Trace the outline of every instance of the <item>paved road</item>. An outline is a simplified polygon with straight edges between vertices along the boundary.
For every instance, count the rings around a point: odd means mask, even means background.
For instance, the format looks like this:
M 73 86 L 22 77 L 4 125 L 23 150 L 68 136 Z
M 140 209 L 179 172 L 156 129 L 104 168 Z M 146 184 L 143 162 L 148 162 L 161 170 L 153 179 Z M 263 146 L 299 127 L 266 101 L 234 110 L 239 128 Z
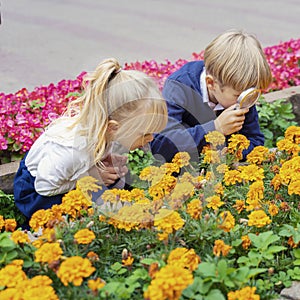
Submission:
M 82 71 L 93 70 L 100 60 L 114 55 L 121 63 L 154 59 L 159 62 L 169 59 L 174 61 L 180 58 L 190 59 L 193 52 L 200 52 L 217 35 L 227 29 L 234 28 L 244 29 L 257 35 L 264 47 L 269 46 L 300 37 L 300 0 L 247 0 L 126 0 L 0 0 L 2 20 L 0 27 L 0 92 L 11 93 L 23 87 L 33 90 L 37 86 L 56 83 L 62 79 L 73 79 Z

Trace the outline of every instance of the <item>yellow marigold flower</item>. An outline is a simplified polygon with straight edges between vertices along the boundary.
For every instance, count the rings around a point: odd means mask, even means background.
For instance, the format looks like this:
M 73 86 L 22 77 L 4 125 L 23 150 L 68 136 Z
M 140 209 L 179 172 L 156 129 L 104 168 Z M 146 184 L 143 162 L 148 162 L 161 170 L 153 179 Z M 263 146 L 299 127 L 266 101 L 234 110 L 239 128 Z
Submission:
M 169 234 L 182 228 L 184 224 L 184 220 L 183 220 L 178 212 L 162 208 L 156 216 L 155 214 L 154 222 L 154 226 L 158 228 L 157 229 Z
M 253 181 L 263 180 L 265 176 L 264 175 L 264 169 L 257 166 L 252 164 L 253 165 L 243 166 L 239 166 L 238 169 L 240 171 L 240 175 L 242 179 L 246 182 Z
M 287 128 L 285 132 L 285 139 L 289 140 L 290 141 L 295 143 L 296 144 L 300 144 L 300 127 L 292 125 Z
M 32 243 L 31 243 L 34 247 L 38 249 L 39 248 L 44 244 L 44 241 L 42 239 L 39 239 L 32 241 Z
M 44 210 L 46 209 L 42 209 L 37 211 L 32 215 L 32 216 L 29 222 L 30 227 L 35 231 L 37 231 L 41 228 L 42 228 L 51 220 L 53 216 L 51 211 L 50 209 Z
M 164 299 L 173 300 L 178 300 L 181 295 L 183 290 L 189 286 L 193 281 L 192 273 L 188 270 L 178 266 L 171 264 L 173 265 L 167 265 L 155 273 L 155 277 L 151 282 L 144 294 L 144 299 L 155 300 L 160 300 Z
M 169 233 L 163 232 L 162 233 L 158 233 L 157 236 L 158 240 L 161 241 L 167 241 L 169 236 Z
M 251 245 L 251 241 L 248 235 L 245 235 L 241 237 L 242 241 L 242 247 L 247 250 L 250 246 Z
M 99 181 L 95 178 L 91 176 L 86 176 L 79 179 L 76 184 L 76 189 L 77 189 L 83 193 L 87 198 L 91 199 L 91 192 L 97 192 L 97 191 L 102 189 L 102 187 L 96 183 Z
M 232 248 L 231 246 L 225 244 L 223 240 L 215 240 L 213 250 L 213 254 L 218 257 L 222 254 L 222 256 L 227 256 L 229 252 Z
M 229 171 L 229 169 L 228 165 L 224 164 L 219 164 L 221 165 L 218 165 L 216 169 L 218 173 L 223 174 L 228 171 Z
M 13 260 L 10 264 L 10 265 L 14 265 L 22 268 L 22 267 L 24 263 L 25 262 L 21 259 L 17 259 Z
M 63 209 L 64 212 L 74 218 L 81 216 L 81 211 L 84 210 L 88 209 L 92 205 L 92 201 L 85 196 L 80 190 L 75 189 L 69 192 L 65 195 L 63 196 L 61 205 Z
M 23 232 L 24 231 L 16 230 L 18 231 L 14 231 L 11 235 L 11 239 L 17 244 L 21 244 L 28 243 L 30 242 L 30 240 L 27 233 Z
M 237 159 L 242 159 L 242 151 L 247 149 L 249 147 L 250 143 L 250 142 L 244 135 L 240 134 L 232 134 L 228 141 L 228 153 L 233 154 L 234 154 Z
M 225 204 L 225 202 L 221 201 L 221 199 L 219 195 L 216 195 L 206 198 L 207 204 L 206 206 L 209 208 L 211 208 L 215 210 L 217 210 L 217 209 Z
M 5 300 L 16 300 L 14 299 L 18 300 L 22 298 L 20 297 L 18 297 L 19 291 L 15 288 L 8 288 L 4 290 L 1 290 L 0 293 L 0 299 Z
M 147 202 L 150 200 L 148 199 L 147 199 L 145 195 L 145 191 L 141 189 L 135 188 L 131 190 L 131 199 L 135 201 L 136 202 L 140 202 L 142 203 Z
M 249 220 L 248 222 L 248 226 L 254 226 L 259 228 L 271 223 L 271 220 L 266 214 L 263 210 L 259 210 L 251 212 L 249 216 L 248 215 Z
M 0 286 L 3 287 L 15 287 L 18 283 L 27 279 L 27 277 L 23 270 L 22 271 L 22 266 L 15 265 L 13 264 L 9 264 L 0 270 Z
M 59 243 L 55 242 L 57 243 L 47 243 L 43 244 L 40 248 L 36 250 L 35 255 L 35 261 L 38 262 L 46 263 L 50 264 L 51 262 L 56 261 L 60 259 L 62 254 L 63 254 L 63 251 L 60 246 Z
M 300 146 L 297 144 L 293 143 L 293 142 L 286 139 L 282 139 L 276 143 L 278 150 L 287 152 L 287 153 L 292 155 L 294 157 L 298 156 L 298 154 L 300 150 Z
M 68 258 L 64 261 L 61 264 L 57 273 L 57 275 L 65 286 L 68 286 L 69 283 L 73 283 L 75 286 L 79 286 L 82 284 L 83 280 L 84 277 L 88 277 L 96 270 L 88 259 L 80 257 L 81 256 L 75 256 Z
M 122 265 L 125 266 L 131 266 L 134 261 L 134 258 L 133 257 L 129 255 L 126 259 L 122 259 Z
M 9 232 L 13 232 L 16 228 L 17 227 L 17 223 L 15 219 L 6 219 L 5 222 L 5 230 Z
M 160 169 L 167 175 L 172 175 L 174 173 L 179 173 L 180 171 L 180 169 L 178 165 L 174 163 L 164 163 L 164 164 L 160 166 Z
M 300 180 L 294 180 L 289 184 L 288 189 L 288 194 L 291 195 L 293 194 L 300 195 Z
M 143 180 L 151 181 L 156 177 L 162 177 L 164 174 L 164 170 L 159 168 L 160 167 L 153 166 L 149 166 L 145 168 L 144 168 L 141 172 L 139 176 L 140 179 Z
M 214 148 L 218 148 L 216 147 L 220 146 L 224 145 L 225 141 L 225 136 L 221 133 L 217 131 L 212 131 L 205 135 L 205 139 L 207 143 L 212 144 L 210 145 Z
M 186 211 L 192 218 L 196 220 L 200 219 L 200 217 L 202 213 L 203 210 L 202 203 L 199 199 L 194 199 L 189 203 L 188 203 Z
M 204 155 L 203 162 L 209 164 L 216 164 L 221 162 L 220 155 L 220 153 L 218 151 L 209 149 L 210 150 L 205 151 Z
M 239 214 L 246 208 L 245 203 L 245 201 L 241 200 L 236 200 L 234 206 L 233 204 L 233 208 L 235 208 L 238 212 Z
M 99 278 L 93 279 L 88 280 L 88 286 L 91 290 L 95 292 L 96 291 L 100 289 L 105 286 L 105 281 L 98 277 Z
M 35 300 L 39 299 L 44 300 L 57 300 L 59 299 L 55 293 L 54 288 L 50 285 L 52 284 L 52 280 L 47 276 L 43 275 L 39 275 L 32 278 L 19 283 L 16 287 L 20 295 L 22 295 L 21 299 L 30 299 Z
M 5 225 L 5 221 L 3 216 L 1 214 L 0 216 L 0 230 L 2 230 L 2 229 Z
M 193 184 L 189 182 L 180 182 L 182 183 L 177 183 L 177 184 L 172 192 L 171 197 L 172 200 L 185 200 L 188 198 L 192 197 L 194 194 L 194 190 L 195 188 Z
M 281 183 L 281 176 L 279 174 L 275 174 L 275 175 L 271 181 L 271 186 L 275 187 L 274 188 L 274 191 L 278 191 L 279 187 L 280 189 Z
M 241 175 L 239 171 L 237 170 L 229 170 L 225 172 L 224 175 L 223 181 L 227 186 L 236 184 L 237 183 L 241 183 L 242 181 Z
M 180 152 L 176 153 L 172 160 L 172 163 L 176 164 L 179 168 L 181 168 L 185 166 L 189 165 L 190 157 L 189 153 L 185 152 Z
M 101 197 L 104 202 L 111 203 L 116 203 L 118 202 L 120 197 L 119 194 L 119 190 L 115 188 L 111 189 L 109 189 L 104 191 Z
M 258 182 L 254 182 L 250 185 L 249 190 L 247 194 L 247 198 L 246 202 L 250 205 L 249 206 L 247 209 L 248 211 L 251 210 L 256 209 L 261 207 L 260 201 L 264 198 L 264 185 L 263 181 L 256 181 Z
M 99 261 L 99 257 L 98 254 L 93 251 L 91 251 L 87 253 L 87 257 L 89 260 L 93 262 L 94 261 Z
M 222 183 L 218 182 L 220 183 L 216 183 L 214 187 L 214 190 L 216 194 L 220 195 L 224 195 L 224 189 Z
M 226 232 L 229 232 L 235 225 L 235 220 L 230 211 L 223 211 L 225 212 L 221 212 L 220 215 L 221 222 L 218 227 L 222 229 Z
M 247 162 L 252 163 L 250 164 L 255 164 L 260 165 L 265 161 L 268 159 L 269 150 L 267 147 L 261 146 L 255 146 L 252 151 L 247 155 Z
M 247 287 L 240 289 L 242 290 L 232 291 L 227 294 L 228 300 L 241 300 L 245 299 L 250 300 L 260 300 L 260 296 L 256 294 L 255 295 L 256 287 L 251 287 L 247 286 Z
M 183 248 L 177 248 L 171 251 L 170 253 L 167 261 L 168 265 L 172 265 L 173 264 L 177 266 L 178 267 L 186 268 L 191 271 L 192 271 L 196 270 L 198 266 L 201 261 L 199 256 L 195 253 L 194 249 L 189 249 L 185 248 L 181 247 Z
M 270 203 L 269 206 L 268 211 L 271 216 L 274 216 L 278 214 L 279 213 L 279 209 L 274 203 Z
M 94 232 L 89 229 L 85 228 L 78 231 L 74 236 L 75 239 L 78 244 L 90 244 L 96 237 L 94 233 Z

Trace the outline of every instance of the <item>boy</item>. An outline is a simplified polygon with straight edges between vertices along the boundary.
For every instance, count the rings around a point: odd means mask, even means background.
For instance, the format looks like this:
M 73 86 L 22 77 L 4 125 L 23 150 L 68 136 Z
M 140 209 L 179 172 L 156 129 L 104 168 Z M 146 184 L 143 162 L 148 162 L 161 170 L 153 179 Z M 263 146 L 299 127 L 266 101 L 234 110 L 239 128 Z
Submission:
M 264 144 L 264 137 L 259 128 L 258 115 L 255 105 L 249 108 L 236 109 L 238 97 L 243 91 L 253 87 L 262 90 L 267 88 L 272 80 L 272 75 L 260 43 L 253 35 L 236 30 L 232 30 L 224 33 L 215 38 L 206 48 L 204 52 L 204 61 L 193 61 L 186 64 L 167 78 L 163 90 L 163 96 L 167 100 L 169 121 L 166 129 L 156 136 L 151 145 L 152 152 L 157 158 L 160 154 L 169 163 L 178 151 L 188 151 L 193 159 L 197 159 L 205 143 L 205 136 L 208 132 L 216 130 L 222 133 L 227 137 L 234 133 L 244 134 L 250 141 L 250 147 L 243 152 L 244 158 L 256 146 Z

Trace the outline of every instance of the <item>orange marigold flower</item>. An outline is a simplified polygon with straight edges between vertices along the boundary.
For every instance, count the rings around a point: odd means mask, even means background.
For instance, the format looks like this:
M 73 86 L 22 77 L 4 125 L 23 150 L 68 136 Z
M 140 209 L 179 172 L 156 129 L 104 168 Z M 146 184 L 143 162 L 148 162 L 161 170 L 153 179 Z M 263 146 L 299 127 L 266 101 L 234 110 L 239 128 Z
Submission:
M 1 269 L 0 270 L 0 286 L 3 287 L 15 287 L 18 283 L 27 279 L 27 277 L 25 273 L 22 269 L 22 266 L 12 264 L 8 264 L 10 265 L 7 265 Z
M 98 254 L 93 251 L 91 251 L 87 253 L 87 258 L 93 262 L 95 261 L 99 261 L 99 258 Z
M 216 169 L 218 173 L 223 174 L 229 170 L 229 169 L 228 165 L 224 164 L 219 164 L 221 165 L 218 165 Z
M 300 243 L 300 242 L 296 243 L 295 244 L 294 240 L 292 236 L 290 236 L 287 243 L 288 243 L 288 244 L 291 248 L 295 248 L 299 247 Z
M 16 228 L 17 227 L 17 223 L 15 219 L 6 219 L 5 222 L 5 230 L 9 232 L 13 232 Z
M 256 287 L 251 287 L 247 286 L 247 287 L 240 289 L 242 290 L 232 291 L 227 294 L 228 300 L 240 300 L 244 299 L 251 300 L 260 300 L 260 296 L 256 294 L 255 295 Z
M 23 232 L 24 231 L 16 230 L 18 231 L 14 231 L 11 235 L 11 239 L 17 244 L 21 244 L 28 243 L 30 242 L 30 240 L 27 233 Z
M 88 280 L 88 286 L 91 290 L 95 292 L 96 291 L 100 289 L 105 286 L 105 281 L 102 279 L 98 277 L 99 278 L 93 279 Z
M 178 165 L 174 163 L 164 163 L 164 164 L 160 166 L 160 169 L 167 175 L 172 175 L 174 173 L 179 173 L 180 171 L 180 169 Z
M 157 300 L 165 299 L 172 300 L 178 300 L 181 295 L 183 290 L 193 282 L 193 278 L 192 273 L 188 270 L 177 266 L 173 264 L 171 265 L 167 265 L 155 273 L 155 277 L 151 282 L 144 294 L 144 299 Z
M 81 211 L 84 210 L 88 209 L 92 205 L 92 201 L 85 196 L 80 190 L 74 189 L 76 190 L 72 190 L 63 196 L 62 201 L 61 207 L 63 208 L 64 213 L 69 215 L 74 218 L 81 216 Z
M 226 232 L 229 232 L 235 225 L 235 220 L 230 211 L 223 211 L 225 212 L 221 212 L 220 215 L 221 222 L 218 227 L 222 229 Z
M 184 224 L 184 220 L 181 217 L 178 212 L 162 208 L 156 216 L 155 214 L 154 222 L 154 226 L 158 228 L 157 229 L 169 234 L 182 228 Z
M 216 147 L 220 146 L 224 145 L 225 141 L 225 136 L 221 133 L 217 131 L 212 131 L 205 135 L 205 139 L 207 143 L 209 143 L 212 147 L 213 148 L 218 148 Z
M 57 243 L 47 243 L 43 244 L 40 248 L 36 250 L 35 255 L 35 261 L 38 262 L 46 263 L 50 264 L 51 262 L 56 261 L 60 259 L 62 254 L 63 254 L 63 251 L 60 246 L 59 243 L 55 242 Z
M 189 165 L 190 157 L 189 153 L 185 152 L 180 152 L 176 153 L 172 160 L 172 163 L 176 164 L 179 168 L 181 168 L 185 166 Z
M 228 141 L 228 153 L 233 154 L 234 154 L 237 159 L 242 159 L 243 155 L 242 156 L 242 151 L 248 148 L 250 144 L 250 142 L 244 135 L 240 134 L 232 134 Z
M 254 226 L 259 228 L 271 223 L 272 222 L 270 218 L 269 218 L 263 210 L 258 210 L 251 212 L 249 216 L 248 215 L 249 220 L 248 222 L 248 226 Z
M 222 253 L 223 256 L 227 256 L 229 252 L 232 248 L 231 246 L 225 244 L 223 240 L 215 240 L 213 249 L 213 253 L 214 255 L 219 257 Z
M 276 143 L 278 150 L 283 151 L 284 151 L 290 154 L 294 157 L 298 156 L 299 155 L 300 147 L 298 144 L 296 144 L 293 142 L 286 139 L 282 139 Z
M 185 248 L 181 247 L 183 248 L 177 248 L 171 251 L 168 258 L 167 262 L 169 265 L 174 264 L 179 267 L 186 268 L 192 271 L 196 270 L 198 266 L 201 261 L 199 256 L 195 253 L 194 249 L 189 249 Z
M 204 154 L 203 163 L 212 164 L 216 164 L 221 162 L 220 154 L 217 150 L 207 149 Z
M 225 204 L 225 202 L 221 201 L 221 199 L 219 195 L 213 195 L 215 196 L 208 197 L 206 198 L 207 204 L 206 206 L 209 208 L 211 208 L 215 210 L 217 210 L 217 209 Z
M 300 144 L 300 127 L 292 125 L 287 128 L 285 132 L 285 139 L 286 139 L 296 144 Z
M 84 277 L 88 277 L 96 270 L 88 259 L 80 257 L 81 256 L 75 256 L 68 258 L 64 261 L 61 264 L 59 270 L 58 269 L 57 275 L 60 279 L 62 283 L 67 287 L 69 283 L 73 283 L 75 286 L 79 286 L 82 284 L 83 280 Z
M 265 161 L 268 159 L 269 150 L 267 147 L 263 146 L 255 146 L 252 151 L 247 155 L 247 162 L 252 163 L 250 164 L 255 164 L 260 165 Z
M 270 203 L 269 206 L 268 211 L 271 216 L 274 216 L 278 214 L 279 213 L 279 209 L 274 203 Z
M 289 184 L 288 189 L 288 194 L 291 195 L 293 194 L 300 195 L 300 180 L 294 180 Z
M 90 244 L 96 237 L 94 233 L 94 232 L 89 229 L 85 228 L 78 231 L 74 236 L 75 239 L 78 244 Z
M 1 214 L 0 216 L 0 230 L 2 230 L 2 229 L 5 225 L 5 221 L 3 216 Z
M 197 220 L 199 219 L 201 215 L 203 210 L 202 203 L 199 199 L 194 199 L 189 203 L 188 203 L 186 211 L 193 219 Z
M 240 175 L 242 179 L 246 182 L 253 181 L 263 180 L 265 176 L 264 177 L 264 172 L 263 168 L 257 166 L 253 164 L 246 166 L 239 166 L 238 169 L 240 171 Z
M 245 235 L 241 237 L 242 241 L 242 246 L 244 249 L 248 249 L 250 247 L 251 243 L 251 241 L 248 235 Z
M 241 183 L 242 181 L 241 175 L 239 171 L 237 170 L 229 170 L 225 172 L 224 175 L 223 181 L 227 186 L 236 184 L 237 183 Z
M 30 227 L 35 231 L 38 231 L 39 229 L 44 227 L 52 218 L 53 217 L 52 212 L 50 209 L 44 210 L 46 209 L 42 209 L 37 211 L 32 215 L 32 216 L 29 222 Z
M 271 181 L 271 186 L 273 186 L 275 191 L 276 191 L 280 188 L 281 184 L 281 176 L 279 174 L 275 174 L 275 175 Z
M 125 259 L 122 259 L 122 265 L 125 266 L 131 266 L 134 261 L 134 259 L 131 255 L 127 255 L 129 256 Z
M 245 201 L 243 200 L 236 200 L 234 206 L 233 204 L 233 208 L 234 208 L 238 211 L 239 215 L 246 207 L 245 204 Z

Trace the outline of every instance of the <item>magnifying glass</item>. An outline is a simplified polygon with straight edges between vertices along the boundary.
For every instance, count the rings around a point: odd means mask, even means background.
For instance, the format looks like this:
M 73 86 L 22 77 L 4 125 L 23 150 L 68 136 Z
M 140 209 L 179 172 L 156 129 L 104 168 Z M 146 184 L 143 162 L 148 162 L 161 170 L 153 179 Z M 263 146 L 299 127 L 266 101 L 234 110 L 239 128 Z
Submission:
M 249 108 L 253 106 L 257 101 L 259 98 L 261 94 L 261 91 L 258 89 L 252 87 L 246 90 L 241 93 L 237 100 L 237 105 L 236 109 L 241 108 L 239 109 L 245 108 Z

